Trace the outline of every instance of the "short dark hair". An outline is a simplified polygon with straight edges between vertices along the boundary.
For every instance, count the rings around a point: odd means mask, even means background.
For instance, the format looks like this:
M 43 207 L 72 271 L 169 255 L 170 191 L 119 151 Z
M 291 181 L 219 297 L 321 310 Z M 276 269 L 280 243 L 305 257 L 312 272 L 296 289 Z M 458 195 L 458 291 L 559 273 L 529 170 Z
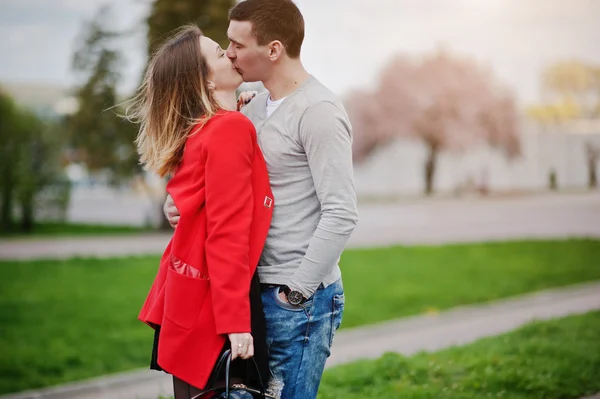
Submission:
M 291 0 L 246 0 L 241 2 L 231 9 L 229 13 L 229 20 L 242 21 L 248 21 L 252 23 L 252 33 L 256 38 L 259 45 L 264 45 L 274 40 L 279 40 L 285 48 L 288 55 L 292 58 L 299 58 L 304 36 L 304 20 L 302 15 L 295 3 Z

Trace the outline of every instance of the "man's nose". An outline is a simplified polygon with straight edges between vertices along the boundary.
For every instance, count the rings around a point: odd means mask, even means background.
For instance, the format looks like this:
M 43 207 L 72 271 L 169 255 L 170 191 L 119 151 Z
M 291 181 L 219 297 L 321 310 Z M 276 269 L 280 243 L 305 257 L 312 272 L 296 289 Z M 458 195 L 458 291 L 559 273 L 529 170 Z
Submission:
M 227 49 L 226 52 L 227 57 L 232 60 L 234 60 L 236 58 L 235 53 L 231 45 L 232 44 L 230 44 Z

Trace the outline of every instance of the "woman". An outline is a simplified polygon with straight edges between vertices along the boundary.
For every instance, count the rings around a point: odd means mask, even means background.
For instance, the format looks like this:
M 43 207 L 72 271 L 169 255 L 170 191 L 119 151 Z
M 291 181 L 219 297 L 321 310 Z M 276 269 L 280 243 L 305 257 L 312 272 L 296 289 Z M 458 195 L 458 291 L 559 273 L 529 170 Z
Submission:
M 162 257 L 156 278 L 138 318 L 155 329 L 155 342 L 151 367 L 173 374 L 175 399 L 190 398 L 205 388 L 218 359 L 225 349 L 230 347 L 234 358 L 248 359 L 254 355 L 263 370 L 267 370 L 266 347 L 264 340 L 264 316 L 262 312 L 256 267 L 267 235 L 273 209 L 273 196 L 269 186 L 267 169 L 258 145 L 255 129 L 248 119 L 236 110 L 235 90 L 243 80 L 218 44 L 203 35 L 196 26 L 186 26 L 162 46 L 151 59 L 139 94 L 134 101 L 133 116 L 141 125 L 136 142 L 142 165 L 162 176 L 172 176 L 166 187 L 181 213 L 178 226 Z M 239 375 L 245 367 L 238 367 Z

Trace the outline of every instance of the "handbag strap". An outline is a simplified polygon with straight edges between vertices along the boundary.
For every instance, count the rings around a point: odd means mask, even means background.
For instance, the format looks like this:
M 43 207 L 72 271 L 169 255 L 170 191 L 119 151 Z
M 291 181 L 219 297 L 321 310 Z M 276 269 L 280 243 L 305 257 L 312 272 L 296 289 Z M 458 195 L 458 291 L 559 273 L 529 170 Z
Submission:
M 225 388 L 226 392 L 226 399 L 230 399 L 230 387 L 231 389 L 230 380 L 230 370 L 232 359 L 232 357 L 229 350 L 227 350 L 226 371 L 225 379 L 226 384 Z M 252 364 L 253 364 L 259 380 L 259 384 L 260 394 L 263 398 L 266 398 L 264 386 L 256 360 L 252 357 L 250 359 Z
M 212 374 L 208 384 L 207 387 L 213 389 L 211 388 L 216 388 L 217 381 L 220 374 L 227 360 L 230 355 L 230 350 L 225 350 L 222 354 L 217 362 L 213 373 Z
M 199 399 L 207 393 L 215 391 L 220 388 L 215 387 L 216 381 L 224 366 L 225 366 L 225 387 L 226 399 L 230 399 L 230 391 L 231 387 L 230 382 L 230 371 L 232 359 L 231 352 L 228 348 L 222 355 L 216 365 L 215 370 L 207 388 L 190 399 Z M 265 391 L 264 384 L 256 360 L 252 357 L 250 359 L 258 377 L 260 395 L 265 399 L 267 398 Z

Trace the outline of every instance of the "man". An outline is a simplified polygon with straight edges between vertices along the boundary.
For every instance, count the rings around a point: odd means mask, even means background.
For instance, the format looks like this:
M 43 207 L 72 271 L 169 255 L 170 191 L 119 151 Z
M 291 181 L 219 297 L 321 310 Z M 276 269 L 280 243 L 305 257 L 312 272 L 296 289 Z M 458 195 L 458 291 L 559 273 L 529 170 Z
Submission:
M 262 297 L 267 326 L 267 337 L 272 378 L 269 388 L 284 399 L 315 398 L 335 332 L 341 323 L 344 301 L 339 258 L 358 220 L 351 151 L 351 127 L 341 101 L 304 69 L 300 56 L 304 33 L 304 20 L 299 10 L 291 0 L 245 0 L 230 10 L 228 36 L 231 41 L 226 53 L 245 82 L 261 81 L 268 91 L 255 97 L 242 111 L 254 123 L 269 172 L 269 176 L 275 200 L 272 222 L 258 268 L 263 291 Z M 177 222 L 177 211 L 169 198 L 164 210 L 173 225 Z

